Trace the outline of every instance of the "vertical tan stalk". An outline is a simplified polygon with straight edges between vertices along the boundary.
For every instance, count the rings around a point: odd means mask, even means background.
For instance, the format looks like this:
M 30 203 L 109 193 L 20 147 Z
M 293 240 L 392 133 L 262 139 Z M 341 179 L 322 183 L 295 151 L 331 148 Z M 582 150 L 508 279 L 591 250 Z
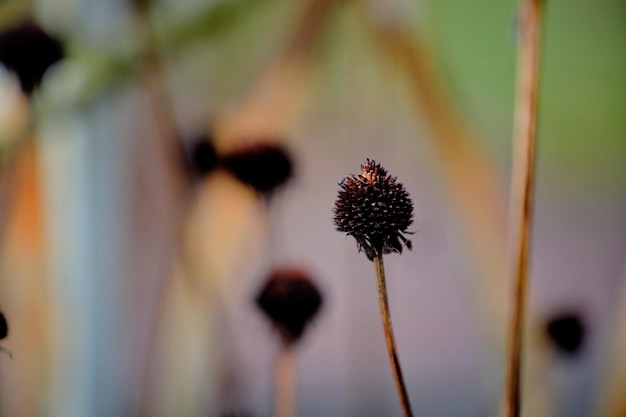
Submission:
M 289 346 L 283 346 L 276 363 L 275 374 L 275 397 L 274 401 L 275 413 L 275 417 L 296 417 L 296 405 L 297 399 L 296 387 L 297 383 L 296 372 L 296 365 L 295 354 L 293 348 Z
M 533 201 L 537 108 L 541 14 L 541 0 L 523 0 L 520 18 L 521 35 L 518 54 L 517 87 L 514 139 L 513 172 L 511 188 L 511 210 L 513 214 L 511 218 L 512 247 L 514 278 L 513 302 L 509 330 L 509 348 L 507 360 L 505 395 L 505 417 L 519 417 L 521 406 L 522 341 L 528 284 L 528 277 Z
M 143 362 L 139 365 L 139 415 L 146 413 L 146 403 L 150 365 L 156 345 L 161 317 L 172 281 L 175 275 L 174 270 L 178 258 L 183 224 L 190 203 L 191 193 L 190 184 L 186 177 L 182 156 L 181 138 L 175 115 L 175 106 L 167 85 L 167 76 L 165 63 L 159 49 L 158 37 L 147 6 L 136 4 L 134 12 L 135 23 L 139 31 L 142 49 L 137 58 L 138 62 L 137 81 L 141 88 L 152 117 L 157 133 L 154 145 L 155 153 L 154 157 L 166 172 L 159 190 L 167 215 L 158 225 L 151 225 L 150 234 L 159 238 L 150 244 L 151 250 L 158 260 L 162 274 L 150 289 L 154 295 L 149 304 L 149 317 L 144 324 L 147 328 L 145 338 L 140 342 L 142 351 L 147 352 L 143 357 Z M 147 231 L 138 229 L 132 232 L 141 238 Z M 143 212 L 144 201 L 136 201 L 137 207 Z M 142 275 L 146 272 L 133 270 L 132 274 Z
M 407 417 L 412 417 L 412 412 L 400 365 L 395 343 L 389 306 L 386 287 L 386 282 L 382 254 L 379 254 L 373 259 L 376 272 L 379 299 L 384 331 L 393 373 L 404 416 Z
M 145 46 L 138 58 L 139 62 L 138 80 L 146 95 L 158 133 L 161 142 L 159 145 L 165 150 L 170 177 L 174 184 L 175 191 L 182 194 L 189 191 L 184 176 L 184 172 L 180 155 L 180 135 L 175 117 L 175 106 L 168 88 L 165 63 L 159 49 L 158 37 L 148 9 L 144 7 L 137 6 L 135 12 L 135 20 Z
M 32 104 L 28 100 L 27 105 L 28 119 L 26 124 L 21 130 L 16 138 L 7 146 L 6 155 L 0 163 L 0 247 L 6 239 L 6 230 L 9 225 L 10 210 L 14 199 L 15 185 L 20 155 L 29 147 L 36 147 L 35 143 L 36 139 L 35 125 Z

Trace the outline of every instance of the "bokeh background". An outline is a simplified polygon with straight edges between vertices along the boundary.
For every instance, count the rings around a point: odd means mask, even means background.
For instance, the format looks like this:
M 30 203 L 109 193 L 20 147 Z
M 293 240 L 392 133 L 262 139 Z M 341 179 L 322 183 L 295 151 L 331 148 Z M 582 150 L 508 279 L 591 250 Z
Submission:
M 298 347 L 298 411 L 301 416 L 400 416 L 380 322 L 372 263 L 356 251 L 355 242 L 334 230 L 331 211 L 341 177 L 357 171 L 366 158 L 374 158 L 404 183 L 415 203 L 413 250 L 385 257 L 392 313 L 400 356 L 415 414 L 441 417 L 498 415 L 502 389 L 509 282 L 507 223 L 515 75 L 517 5 L 514 1 L 164 0 L 6 0 L 0 3 L 1 29 L 29 17 L 65 43 L 65 58 L 47 71 L 40 89 L 28 100 L 11 72 L 0 67 L 1 216 L 0 308 L 9 323 L 9 336 L 1 342 L 14 356 L 0 354 L 0 415 L 8 417 L 55 416 L 217 416 L 234 409 L 262 417 L 272 415 L 273 364 L 280 347 L 274 331 L 252 302 L 270 269 L 280 264 L 308 269 L 324 295 L 325 307 Z M 626 4 L 623 0 L 546 1 L 542 57 L 536 201 L 532 251 L 531 294 L 526 337 L 524 416 L 626 416 L 626 386 L 624 285 L 626 258 Z M 279 143 L 293 156 L 294 179 L 266 200 L 222 170 L 192 180 L 184 170 L 182 154 L 200 133 L 209 136 L 221 154 L 258 140 Z M 573 314 L 583 324 L 580 348 L 565 352 L 546 333 L 546 323 L 562 314 Z

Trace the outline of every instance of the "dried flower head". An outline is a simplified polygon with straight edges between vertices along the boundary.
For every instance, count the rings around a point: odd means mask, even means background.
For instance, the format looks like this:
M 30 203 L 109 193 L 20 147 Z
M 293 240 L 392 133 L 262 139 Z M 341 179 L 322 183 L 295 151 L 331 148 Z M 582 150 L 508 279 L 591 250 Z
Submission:
M 44 74 L 50 66 L 62 59 L 64 54 L 63 47 L 60 41 L 44 32 L 36 23 L 27 19 L 16 26 L 3 30 L 0 34 L 0 63 L 17 75 L 23 92 L 30 95 L 41 82 Z
M 233 175 L 242 182 L 252 187 L 258 192 L 267 196 L 277 188 L 285 184 L 293 176 L 293 164 L 292 159 L 288 152 L 284 147 L 277 144 L 270 143 L 258 142 L 222 156 L 221 161 L 222 166 Z
M 283 342 L 287 345 L 291 345 L 300 339 L 306 327 L 313 319 L 322 305 L 322 296 L 307 273 L 297 268 L 281 268 L 275 270 L 271 273 L 256 300 L 258 307 L 267 315 L 281 335 Z
M 187 166 L 191 174 L 199 178 L 204 177 L 213 171 L 217 166 L 218 161 L 212 138 L 207 134 L 202 134 L 194 137 L 188 141 L 185 149 L 186 155 Z
M 341 188 L 334 208 L 334 220 L 337 230 L 348 234 L 356 239 L 359 251 L 364 251 L 369 260 L 373 260 L 375 256 L 394 252 L 401 253 L 404 245 L 409 249 L 413 248 L 411 242 L 402 234 L 411 233 L 407 229 L 413 222 L 413 204 L 403 184 L 397 181 L 396 177 L 390 176 L 384 168 L 373 160 L 367 159 L 366 163 L 361 165 L 361 174 L 348 176 L 341 180 L 339 184 Z
M 586 335 L 586 330 L 585 325 L 580 315 L 575 312 L 565 312 L 551 317 L 546 324 L 545 332 L 556 350 L 565 355 L 572 357 L 576 356 L 581 351 L 585 341 Z
M 8 335 L 8 325 L 6 320 L 3 314 L 1 312 L 0 314 L 0 340 L 6 338 Z

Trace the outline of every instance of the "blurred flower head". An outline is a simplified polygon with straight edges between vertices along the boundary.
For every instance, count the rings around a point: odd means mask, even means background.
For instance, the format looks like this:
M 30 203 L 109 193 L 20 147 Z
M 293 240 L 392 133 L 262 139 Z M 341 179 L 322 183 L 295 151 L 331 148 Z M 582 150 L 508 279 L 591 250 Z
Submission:
M 547 321 L 545 331 L 554 348 L 561 354 L 572 357 L 577 356 L 583 348 L 586 337 L 586 328 L 581 315 L 575 312 L 566 312 L 555 315 Z
M 278 144 L 272 143 L 258 142 L 221 156 L 221 163 L 224 168 L 242 182 L 250 186 L 261 194 L 268 196 L 279 187 L 285 184 L 293 176 L 293 164 L 292 159 L 286 148 Z
M 303 334 L 306 327 L 314 318 L 322 305 L 322 296 L 310 277 L 305 271 L 297 268 L 280 268 L 273 271 L 268 277 L 256 299 L 256 303 L 278 330 L 285 345 L 291 345 L 299 340 Z
M 6 320 L 3 314 L 1 312 L 0 314 L 0 340 L 6 338 L 8 335 L 8 325 Z M 12 357 L 12 353 L 11 351 L 4 348 L 5 347 L 0 347 L 0 351 L 6 353 L 11 359 Z
M 367 159 L 366 163 L 361 165 L 361 174 L 346 176 L 339 184 L 341 188 L 334 206 L 334 222 L 337 230 L 346 233 L 356 239 L 359 251 L 364 251 L 370 261 L 378 254 L 397 252 L 401 253 L 404 245 L 411 250 L 411 242 L 404 237 L 403 233 L 410 233 L 407 229 L 413 222 L 413 204 L 403 184 L 397 181 L 397 177 L 391 177 L 384 168 L 373 160 Z
M 185 148 L 187 166 L 191 174 L 201 179 L 210 173 L 217 167 L 218 161 L 212 138 L 207 134 L 203 134 L 196 136 L 186 142 L 187 144 Z
M 1 312 L 0 314 L 0 339 L 3 339 L 7 337 L 8 335 L 8 325 L 4 315 Z
M 63 58 L 64 53 L 62 43 L 42 30 L 33 20 L 27 20 L 3 30 L 0 34 L 0 63 L 17 75 L 22 91 L 28 95 L 32 94 L 35 88 L 39 86 L 46 71 L 55 63 Z

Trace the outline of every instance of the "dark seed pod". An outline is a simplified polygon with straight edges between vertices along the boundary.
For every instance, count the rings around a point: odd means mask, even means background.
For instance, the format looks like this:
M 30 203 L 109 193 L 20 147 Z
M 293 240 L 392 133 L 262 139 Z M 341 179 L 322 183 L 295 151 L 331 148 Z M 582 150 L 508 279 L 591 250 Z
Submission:
M 559 352 L 564 355 L 572 357 L 576 356 L 581 352 L 585 342 L 586 336 L 586 327 L 580 315 L 574 312 L 568 312 L 553 316 L 547 322 L 545 326 L 545 331 L 554 348 Z
M 280 268 L 271 273 L 256 299 L 256 303 L 259 307 L 271 321 L 279 332 L 283 341 L 287 345 L 291 345 L 300 340 L 308 323 L 312 321 L 322 305 L 322 296 L 307 273 L 299 269 L 293 268 Z
M 380 254 L 396 252 L 401 254 L 404 244 L 408 249 L 412 248 L 411 242 L 403 234 L 411 233 L 407 229 L 413 222 L 413 204 L 403 184 L 397 181 L 397 177 L 391 177 L 384 168 L 373 160 L 367 159 L 366 163 L 361 166 L 361 174 L 347 176 L 339 182 L 341 188 L 334 206 L 334 222 L 337 230 L 346 233 L 356 239 L 358 251 L 364 251 L 369 260 Z
M 0 340 L 6 338 L 8 335 L 8 324 L 3 314 L 1 312 L 0 315 Z
M 277 144 L 269 143 L 256 143 L 222 156 L 221 161 L 222 166 L 239 180 L 255 189 L 259 193 L 267 196 L 281 186 L 287 183 L 293 174 L 293 164 L 292 159 L 287 150 L 283 147 Z
M 198 178 L 203 178 L 213 171 L 217 166 L 218 162 L 216 152 L 213 143 L 213 139 L 207 134 L 203 134 L 195 137 L 187 142 L 185 147 L 187 166 L 191 174 Z
M 31 95 L 35 89 L 40 84 L 45 72 L 55 63 L 63 58 L 64 52 L 62 43 L 42 30 L 36 23 L 27 19 L 16 26 L 3 30 L 0 34 L 0 63 L 17 75 L 22 90 L 26 95 Z

